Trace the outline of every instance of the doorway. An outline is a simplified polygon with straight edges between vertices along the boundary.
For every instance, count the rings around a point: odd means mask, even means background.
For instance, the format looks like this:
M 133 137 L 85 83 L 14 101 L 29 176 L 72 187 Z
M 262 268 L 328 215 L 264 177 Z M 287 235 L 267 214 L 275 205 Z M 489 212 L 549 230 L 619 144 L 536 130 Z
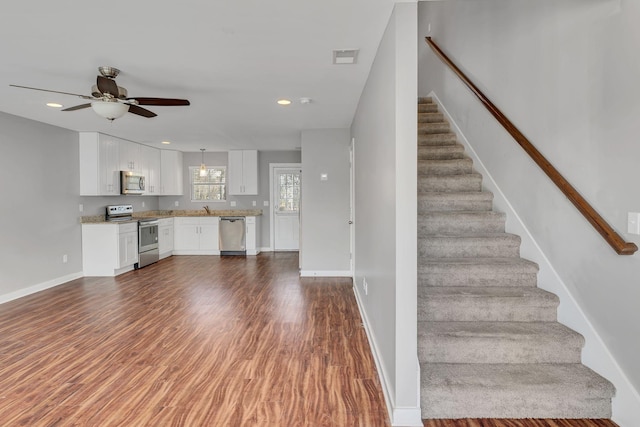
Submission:
M 272 213 L 271 218 L 271 246 L 274 251 L 298 251 L 300 246 L 300 207 L 302 198 L 301 189 L 301 164 L 270 164 L 270 188 Z

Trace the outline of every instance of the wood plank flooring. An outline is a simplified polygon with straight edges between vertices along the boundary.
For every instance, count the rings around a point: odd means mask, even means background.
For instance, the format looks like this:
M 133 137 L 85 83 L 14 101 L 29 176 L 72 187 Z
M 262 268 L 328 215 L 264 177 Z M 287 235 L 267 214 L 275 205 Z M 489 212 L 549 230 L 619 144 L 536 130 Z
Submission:
M 351 426 L 390 426 L 375 368 L 353 294 L 351 279 L 299 279 L 297 253 L 276 253 L 250 257 L 181 256 L 168 258 L 154 265 L 113 278 L 84 278 L 0 306 L 0 426 L 17 426 Z

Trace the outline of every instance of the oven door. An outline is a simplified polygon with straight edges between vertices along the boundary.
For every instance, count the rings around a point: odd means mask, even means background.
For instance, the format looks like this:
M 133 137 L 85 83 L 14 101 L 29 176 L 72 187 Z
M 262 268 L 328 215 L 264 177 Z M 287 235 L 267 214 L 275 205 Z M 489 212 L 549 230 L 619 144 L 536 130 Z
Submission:
M 154 221 L 149 221 L 139 222 L 139 253 L 146 252 L 158 248 L 158 221 L 156 220 Z

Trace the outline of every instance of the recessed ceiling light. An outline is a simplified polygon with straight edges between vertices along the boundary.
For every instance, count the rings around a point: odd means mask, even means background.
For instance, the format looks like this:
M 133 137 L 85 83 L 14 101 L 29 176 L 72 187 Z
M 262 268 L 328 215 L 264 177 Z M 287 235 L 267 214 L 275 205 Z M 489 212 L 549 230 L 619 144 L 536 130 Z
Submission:
M 286 106 L 291 104 L 291 101 L 287 99 L 280 99 L 276 102 L 280 105 Z
M 171 144 L 171 142 L 169 141 L 163 141 L 160 143 L 167 145 Z
M 63 106 L 62 104 L 50 102 L 50 103 L 45 104 L 49 107 L 56 108 L 62 108 Z

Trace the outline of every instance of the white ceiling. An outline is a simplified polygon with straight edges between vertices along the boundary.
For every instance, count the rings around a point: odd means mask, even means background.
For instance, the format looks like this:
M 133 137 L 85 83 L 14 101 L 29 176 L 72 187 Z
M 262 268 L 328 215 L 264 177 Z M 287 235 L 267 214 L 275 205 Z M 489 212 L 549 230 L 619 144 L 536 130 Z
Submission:
M 350 125 L 377 48 L 393 8 L 394 0 L 112 0 L 108 1 L 82 0 L 4 0 L 0 14 L 0 111 L 77 131 L 97 131 L 158 147 L 177 149 L 182 151 L 225 150 L 230 148 L 293 149 L 300 146 L 300 131 L 304 129 L 343 128 Z M 65 108 L 88 102 L 77 97 L 15 88 L 8 85 L 14 84 L 88 95 L 101 65 L 109 65 L 121 70 L 116 82 L 127 89 L 130 97 L 161 97 L 190 99 L 191 107 L 146 107 L 159 115 L 151 119 L 129 114 L 112 122 L 99 117 L 90 109 L 66 112 L 44 106 L 48 102 L 60 102 Z M 332 65 L 332 50 L 360 48 L 357 65 Z M 287 107 L 278 106 L 275 101 L 282 97 L 291 99 L 294 103 Z M 312 98 L 311 104 L 303 105 L 298 100 L 303 97 Z M 160 145 L 163 140 L 173 141 L 170 146 Z

